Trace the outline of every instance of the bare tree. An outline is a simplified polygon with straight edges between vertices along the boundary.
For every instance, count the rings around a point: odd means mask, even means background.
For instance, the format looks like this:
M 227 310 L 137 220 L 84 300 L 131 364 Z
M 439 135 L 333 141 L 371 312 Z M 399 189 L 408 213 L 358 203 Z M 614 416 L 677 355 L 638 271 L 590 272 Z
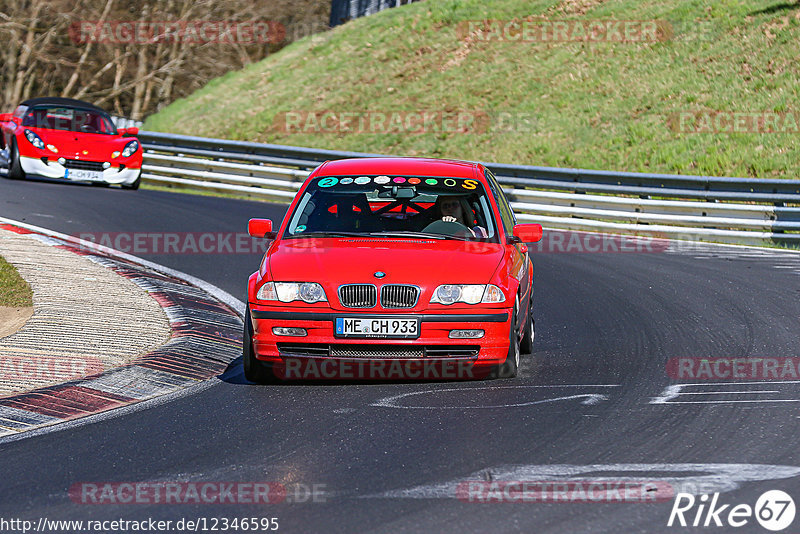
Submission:
M 0 0 L 0 42 L 7 43 L 0 51 L 0 111 L 7 111 L 21 100 L 34 96 L 59 95 L 88 100 L 98 105 L 107 105 L 114 113 L 140 118 L 197 89 L 213 78 L 260 60 L 294 40 L 327 29 L 330 0 L 272 0 L 268 3 L 245 0 L 230 0 L 224 3 L 213 0 L 147 0 L 143 3 L 108 0 Z M 193 25 L 204 21 L 252 24 L 270 20 L 273 29 L 282 27 L 286 32 L 275 32 L 271 42 L 250 42 L 235 39 L 218 42 L 183 38 L 164 29 L 164 22 L 191 29 Z M 136 23 L 159 30 L 143 40 L 136 38 L 120 39 L 119 24 Z

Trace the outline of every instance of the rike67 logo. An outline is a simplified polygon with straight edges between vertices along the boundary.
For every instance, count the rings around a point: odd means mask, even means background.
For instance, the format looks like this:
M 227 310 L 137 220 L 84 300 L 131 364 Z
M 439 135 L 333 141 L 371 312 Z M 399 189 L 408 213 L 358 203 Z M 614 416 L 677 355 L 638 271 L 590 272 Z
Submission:
M 747 504 L 720 504 L 719 499 L 720 493 L 714 493 L 709 502 L 709 495 L 701 495 L 697 500 L 693 494 L 683 493 L 677 493 L 668 521 L 667 526 L 697 527 L 722 526 L 738 528 L 750 523 L 754 520 L 764 528 L 771 531 L 782 531 L 792 524 L 796 514 L 795 504 L 791 496 L 781 490 L 770 490 L 761 495 L 757 500 L 754 507 Z

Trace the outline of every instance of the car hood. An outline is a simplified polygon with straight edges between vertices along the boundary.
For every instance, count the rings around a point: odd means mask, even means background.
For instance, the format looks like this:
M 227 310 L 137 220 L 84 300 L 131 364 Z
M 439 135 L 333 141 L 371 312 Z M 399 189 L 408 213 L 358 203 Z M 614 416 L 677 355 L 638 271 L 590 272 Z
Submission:
M 81 159 L 93 161 L 112 161 L 112 152 L 117 151 L 122 151 L 125 145 L 135 138 L 131 137 L 123 137 L 116 135 L 97 134 L 33 128 L 28 128 L 40 136 L 44 143 L 54 145 L 58 150 L 58 157 L 64 157 L 70 159 Z
M 449 240 L 400 238 L 303 238 L 283 240 L 272 245 L 268 255 L 269 267 L 273 281 L 315 281 L 332 290 L 346 283 L 412 284 L 425 288 L 450 283 L 475 284 L 488 284 L 503 256 L 503 250 L 500 244 Z M 379 271 L 385 273 L 385 277 L 378 279 L 374 274 Z

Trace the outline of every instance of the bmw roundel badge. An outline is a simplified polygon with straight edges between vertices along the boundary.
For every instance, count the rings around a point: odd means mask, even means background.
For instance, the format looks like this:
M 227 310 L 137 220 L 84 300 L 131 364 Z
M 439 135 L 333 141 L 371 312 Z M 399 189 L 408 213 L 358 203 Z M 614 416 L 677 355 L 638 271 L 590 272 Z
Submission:
M 374 276 L 379 279 L 381 279 L 385 277 L 386 275 L 387 274 L 381 271 L 378 271 L 374 273 Z

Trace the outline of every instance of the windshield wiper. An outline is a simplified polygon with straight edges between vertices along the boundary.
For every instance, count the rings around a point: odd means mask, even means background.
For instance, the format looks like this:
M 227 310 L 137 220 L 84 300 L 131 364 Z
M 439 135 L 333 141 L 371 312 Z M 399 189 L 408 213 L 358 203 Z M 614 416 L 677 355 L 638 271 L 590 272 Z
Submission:
M 315 231 L 311 232 L 308 232 L 296 234 L 287 237 L 292 238 L 317 237 L 364 237 L 369 234 L 358 232 L 336 231 Z
M 451 239 L 462 240 L 466 241 L 470 238 L 465 237 L 423 232 L 411 231 L 382 231 L 380 232 L 372 232 L 368 235 L 377 236 L 397 237 L 418 238 L 426 238 L 442 240 Z

